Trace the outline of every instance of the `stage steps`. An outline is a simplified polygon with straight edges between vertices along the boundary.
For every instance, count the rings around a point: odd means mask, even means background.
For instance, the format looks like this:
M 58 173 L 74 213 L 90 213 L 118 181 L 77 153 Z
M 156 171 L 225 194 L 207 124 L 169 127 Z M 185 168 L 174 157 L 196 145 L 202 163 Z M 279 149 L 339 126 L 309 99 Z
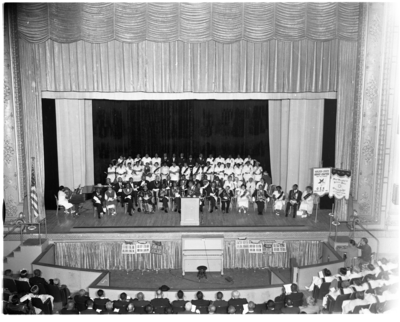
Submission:
M 42 239 L 40 242 L 39 239 L 27 239 L 21 244 L 12 251 L 11 253 L 4 257 L 3 262 L 3 270 L 10 269 L 15 273 L 24 268 L 28 270 L 28 272 L 32 273 L 31 264 L 43 251 L 47 247 L 48 243 L 48 239 Z

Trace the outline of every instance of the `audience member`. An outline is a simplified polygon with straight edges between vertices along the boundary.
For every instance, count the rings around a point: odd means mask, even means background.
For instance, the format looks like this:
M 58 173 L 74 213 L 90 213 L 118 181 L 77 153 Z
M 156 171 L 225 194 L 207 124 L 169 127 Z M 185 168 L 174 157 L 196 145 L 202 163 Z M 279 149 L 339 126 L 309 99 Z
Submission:
M 229 305 L 231 306 L 228 306 L 228 314 L 236 314 L 236 309 L 233 305 Z
M 24 269 L 20 270 L 20 272 L 19 279 L 17 280 L 27 282 L 29 285 L 28 271 L 25 269 Z
M 160 289 L 159 288 L 156 292 L 156 298 L 152 299 L 150 303 L 151 305 L 154 309 L 154 313 L 157 314 L 163 314 L 166 307 L 170 307 L 170 302 L 168 298 L 163 298 L 163 291 Z
M 302 305 L 303 295 L 304 297 L 303 293 L 299 292 L 298 293 L 298 288 L 297 284 L 293 283 L 292 285 L 291 283 L 291 293 L 288 295 L 286 295 L 286 299 L 290 299 L 292 302 L 293 306 L 298 307 Z
M 208 312 L 208 306 L 210 305 L 210 301 L 204 300 L 203 296 L 204 297 L 202 292 L 200 291 L 199 290 L 196 294 L 196 296 L 197 300 L 192 300 L 191 303 L 197 307 L 195 308 L 199 310 L 201 314 L 207 314 Z
M 255 311 L 254 310 L 256 306 L 254 302 L 250 301 L 248 303 L 248 312 L 245 314 L 255 314 Z
M 127 307 L 126 311 L 124 312 L 120 312 L 120 314 L 140 314 L 135 310 L 134 303 L 132 302 L 130 302 Z
M 122 294 L 121 292 L 119 299 L 113 302 L 114 308 L 118 310 L 121 315 L 122 312 L 126 312 L 126 309 L 128 305 L 130 302 L 127 298 L 127 295 L 124 291 Z
M 307 304 L 306 306 L 300 306 L 299 308 L 301 312 L 304 312 L 308 314 L 319 314 L 321 309 L 320 308 L 317 304 L 315 299 L 311 296 L 308 296 L 306 300 Z
M 139 314 L 145 314 L 145 307 L 150 304 L 150 302 L 144 300 L 144 294 L 141 292 L 140 291 L 137 295 L 137 301 L 134 301 L 135 312 L 136 310 L 138 313 Z
M 104 291 L 100 289 L 100 290 L 97 291 L 97 295 L 98 297 L 94 299 L 94 308 L 97 312 L 97 310 L 105 311 L 106 308 L 105 307 L 106 303 L 110 301 L 109 299 L 105 297 L 105 295 Z
M 218 292 L 216 296 L 218 298 L 211 304 L 214 305 L 216 308 L 216 314 L 225 314 L 227 313 L 228 303 L 227 301 L 223 300 L 223 294 L 222 292 Z
M 15 294 L 16 295 L 12 295 L 8 302 L 5 303 L 6 309 L 6 313 L 11 314 L 18 314 L 22 315 L 25 314 L 29 314 L 30 310 L 28 304 L 22 303 L 21 304 L 19 296 Z M 4 306 L 4 301 L 3 304 Z
M 31 293 L 29 293 L 21 297 L 20 300 L 21 303 L 27 300 L 27 299 L 31 300 L 33 298 L 39 298 L 43 303 L 47 300 L 50 299 L 52 307 L 53 307 L 53 300 L 54 300 L 53 296 L 46 294 L 39 294 L 39 287 L 36 285 L 35 285 L 31 287 Z M 36 307 L 34 307 L 36 314 L 40 314 L 41 313 L 41 309 Z
M 13 274 L 11 269 L 7 269 L 4 271 L 3 278 L 14 279 Z
M 114 311 L 113 302 L 109 300 L 110 301 L 106 302 L 105 306 L 105 310 L 104 310 L 99 314 L 118 314 L 118 312 Z
M 287 298 L 285 302 L 286 306 L 280 309 L 283 314 L 298 314 L 300 313 L 300 309 L 297 307 L 295 307 L 294 308 L 292 299 L 288 298 Z
M 244 309 L 243 305 L 248 303 L 247 299 L 243 298 L 239 298 L 240 296 L 240 295 L 239 291 L 236 290 L 232 292 L 232 298 L 228 301 L 228 305 L 231 306 L 233 306 L 235 308 L 236 314 L 242 314 Z
M 81 289 L 78 294 L 74 296 L 73 300 L 74 300 L 76 308 L 79 312 L 86 310 L 87 301 L 90 299 L 86 294 L 86 291 L 83 289 Z
M 209 304 L 208 310 L 208 314 L 215 314 L 216 312 L 216 308 L 212 303 L 210 306 Z
M 53 296 L 54 300 L 53 301 L 53 312 L 56 313 L 60 311 L 63 307 L 63 302 L 59 286 L 59 279 L 55 278 L 57 279 L 51 280 L 49 280 L 54 282 L 49 284 L 47 287 L 49 295 Z M 77 307 L 78 311 L 80 310 Z
M 185 311 L 185 304 L 189 301 L 185 301 L 184 298 L 184 292 L 181 290 L 180 289 L 177 293 L 177 297 L 178 299 L 173 301 L 172 303 L 173 311 L 176 313 Z
M 282 312 L 279 310 L 275 310 L 275 302 L 271 300 L 269 300 L 266 304 L 267 310 L 265 310 L 261 313 L 266 314 L 279 314 Z
M 41 272 L 39 269 L 35 269 L 33 273 L 34 276 L 29 279 L 29 284 L 32 286 L 40 284 L 44 286 L 46 289 L 47 291 L 47 287 L 48 283 L 45 279 L 41 277 Z
M 92 299 L 88 298 L 87 299 L 85 303 L 86 309 L 82 309 L 84 310 L 80 311 L 80 314 L 93 315 L 98 313 L 94 310 L 94 303 Z
M 64 315 L 65 314 L 79 314 L 79 311 L 75 309 L 75 305 L 74 301 L 71 300 L 67 302 L 67 307 L 60 310 L 59 313 L 60 314 Z

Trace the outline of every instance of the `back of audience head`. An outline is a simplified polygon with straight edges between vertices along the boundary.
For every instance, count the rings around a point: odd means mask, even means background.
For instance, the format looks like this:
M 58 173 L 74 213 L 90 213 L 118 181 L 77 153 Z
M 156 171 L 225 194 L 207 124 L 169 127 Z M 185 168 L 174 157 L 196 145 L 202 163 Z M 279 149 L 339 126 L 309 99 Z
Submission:
M 57 278 L 53 279 L 53 281 L 54 285 L 58 285 L 57 286 L 60 284 L 60 280 Z
M 289 307 L 293 306 L 293 303 L 291 299 L 289 298 L 288 297 L 285 301 L 287 307 Z
M 120 298 L 123 302 L 124 301 L 127 299 L 127 294 L 124 292 L 120 294 Z
M 208 312 L 211 313 L 215 313 L 216 309 L 217 308 L 213 305 L 210 305 L 208 308 Z
M 219 291 L 220 292 L 217 292 L 216 296 L 218 300 L 222 300 L 223 297 L 223 293 Z
M 108 301 L 105 305 L 106 309 L 110 311 L 113 309 L 113 302 L 112 301 Z
M 347 273 L 347 268 L 343 267 L 339 269 L 339 273 L 343 276 L 345 276 Z
M 20 272 L 20 277 L 23 278 L 27 278 L 28 274 L 28 271 L 26 269 L 22 269 Z
M 314 297 L 310 296 L 308 296 L 306 302 L 307 300 L 307 305 L 310 306 L 314 306 L 316 305 L 316 301 Z
M 253 301 L 249 301 L 248 304 L 248 308 L 251 312 L 252 311 L 255 309 L 255 303 Z
M 350 239 L 349 242 L 350 245 L 355 246 L 356 246 L 356 242 L 352 239 Z
M 368 264 L 367 266 L 368 270 L 373 271 L 375 268 L 376 267 L 372 264 Z
M 273 300 L 269 300 L 266 304 L 268 310 L 274 310 L 275 308 L 275 302 Z
M 75 307 L 75 302 L 71 300 L 70 299 L 67 303 L 67 310 L 73 310 Z
M 181 290 L 180 289 L 177 293 L 178 300 L 179 299 L 183 299 L 184 297 L 184 292 Z
M 35 269 L 33 272 L 34 276 L 40 277 L 41 275 L 41 271 L 39 269 Z
M 8 276 L 9 277 L 13 275 L 12 272 L 12 270 L 10 269 L 6 269 L 4 272 L 4 276 Z
M 327 276 L 331 276 L 331 271 L 329 269 L 325 268 L 323 270 L 324 276 L 329 277 Z
M 237 290 L 236 290 L 232 292 L 232 297 L 235 298 L 239 298 L 240 294 L 241 293 Z
M 292 285 L 291 283 L 291 289 L 292 293 L 294 293 L 298 291 L 298 287 L 297 284 L 293 283 Z
M 86 303 L 87 308 L 93 308 L 94 303 L 92 299 L 91 301 L 90 297 L 85 303 Z
M 164 310 L 164 314 L 173 314 L 174 313 L 172 307 L 166 307 Z
M 144 298 L 144 294 L 141 292 L 140 291 L 137 295 L 137 299 L 140 301 L 142 301 Z
M 199 300 L 203 300 L 204 296 L 202 292 L 200 291 L 199 290 L 196 294 L 197 299 Z
M 234 306 L 230 305 L 228 308 L 228 314 L 235 314 L 236 310 Z
M 97 292 L 98 297 L 103 297 L 104 295 L 104 291 L 101 289 L 100 288 Z
M 80 289 L 82 290 L 79 290 L 79 295 L 81 296 L 85 296 L 86 295 L 86 291 L 84 289 Z
M 353 284 L 357 286 L 361 286 L 362 284 L 362 279 L 358 278 L 354 280 L 353 283 Z

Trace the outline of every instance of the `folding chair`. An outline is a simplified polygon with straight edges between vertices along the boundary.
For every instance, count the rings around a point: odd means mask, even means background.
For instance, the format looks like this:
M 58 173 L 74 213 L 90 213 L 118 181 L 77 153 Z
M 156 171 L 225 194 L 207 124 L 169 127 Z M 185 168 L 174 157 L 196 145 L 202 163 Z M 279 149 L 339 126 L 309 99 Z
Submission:
M 66 210 L 64 206 L 60 205 L 59 206 L 58 197 L 55 195 L 54 195 L 56 203 L 56 208 L 57 208 L 56 212 L 56 216 L 58 216 L 58 213 L 61 208 L 61 210 L 64 209 L 64 212 Z

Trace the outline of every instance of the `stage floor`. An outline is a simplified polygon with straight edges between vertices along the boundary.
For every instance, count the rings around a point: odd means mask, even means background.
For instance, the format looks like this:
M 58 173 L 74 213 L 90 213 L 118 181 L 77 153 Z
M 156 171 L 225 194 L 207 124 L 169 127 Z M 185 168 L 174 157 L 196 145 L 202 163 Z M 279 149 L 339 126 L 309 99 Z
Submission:
M 272 213 L 271 207 L 262 215 L 258 215 L 257 211 L 251 208 L 247 214 L 239 213 L 234 209 L 227 214 L 217 210 L 212 213 L 205 212 L 201 215 L 201 221 L 200 226 L 180 226 L 180 213 L 169 210 L 167 214 L 163 211 L 157 211 L 153 214 L 145 214 L 135 210 L 135 214 L 131 216 L 124 214 L 124 210 L 118 205 L 116 216 L 106 215 L 100 219 L 94 216 L 91 200 L 87 200 L 84 204 L 79 216 L 75 216 L 59 211 L 57 216 L 55 210 L 46 210 L 48 233 L 52 234 L 65 233 L 70 233 L 121 232 L 181 232 L 212 231 L 217 230 L 222 232 L 227 231 L 313 231 L 329 231 L 329 222 L 330 218 L 328 214 L 331 210 L 318 210 L 318 223 L 315 222 L 316 209 L 310 217 L 306 218 L 293 218 L 282 215 L 278 216 Z

